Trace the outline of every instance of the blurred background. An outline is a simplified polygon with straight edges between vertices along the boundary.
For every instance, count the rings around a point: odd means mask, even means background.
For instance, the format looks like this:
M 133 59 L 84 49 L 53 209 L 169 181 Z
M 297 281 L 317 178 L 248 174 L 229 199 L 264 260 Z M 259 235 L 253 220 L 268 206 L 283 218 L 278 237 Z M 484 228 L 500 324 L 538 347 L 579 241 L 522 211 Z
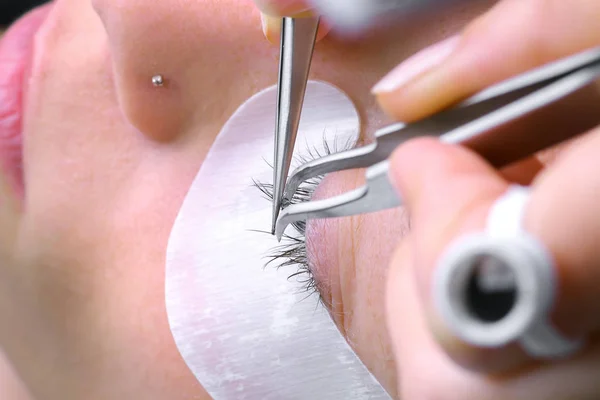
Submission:
M 0 0 L 0 27 L 4 26 L 5 27 L 12 23 L 16 19 L 22 15 L 29 10 L 37 6 L 47 2 L 47 0 Z

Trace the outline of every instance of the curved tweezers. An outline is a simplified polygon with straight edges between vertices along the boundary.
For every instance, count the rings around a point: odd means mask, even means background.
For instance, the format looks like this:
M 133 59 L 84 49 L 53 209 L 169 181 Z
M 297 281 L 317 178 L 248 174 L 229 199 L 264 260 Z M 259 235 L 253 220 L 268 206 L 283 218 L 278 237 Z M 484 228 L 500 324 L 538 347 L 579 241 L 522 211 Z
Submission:
M 400 206 L 401 202 L 388 179 L 388 157 L 398 145 L 409 139 L 420 136 L 434 136 L 445 142 L 464 145 L 478 153 L 494 167 L 502 167 L 580 134 L 596 126 L 600 121 L 600 89 L 595 85 L 600 76 L 600 48 L 596 48 L 534 70 L 494 86 L 472 97 L 454 108 L 413 124 L 396 124 L 383 129 L 376 134 L 376 142 L 368 146 L 330 155 L 303 165 L 290 177 L 285 196 L 292 196 L 300 183 L 310 177 L 347 169 L 368 167 L 366 174 L 367 182 L 365 186 L 332 198 L 292 205 L 282 211 L 276 225 L 276 235 L 280 239 L 290 223 L 313 218 L 330 218 L 362 214 Z

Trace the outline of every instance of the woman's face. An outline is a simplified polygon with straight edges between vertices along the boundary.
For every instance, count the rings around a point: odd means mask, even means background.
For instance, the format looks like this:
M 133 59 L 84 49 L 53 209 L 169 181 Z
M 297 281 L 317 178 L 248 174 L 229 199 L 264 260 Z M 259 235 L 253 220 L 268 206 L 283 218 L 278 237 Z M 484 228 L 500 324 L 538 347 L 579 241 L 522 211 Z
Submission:
M 263 39 L 259 16 L 250 0 L 151 1 L 147 0 L 57 0 L 37 15 L 44 21 L 37 35 L 20 107 L 9 113 L 0 108 L 0 160 L 3 166 L 0 184 L 0 342 L 33 394 L 49 398 L 109 398 L 202 399 L 206 394 L 181 359 L 170 333 L 164 303 L 164 272 L 166 243 L 181 202 L 221 127 L 245 98 L 276 82 L 278 49 Z M 365 363 L 390 392 L 396 392 L 396 374 L 383 319 L 383 292 L 387 262 L 408 226 L 401 209 L 367 216 L 313 222 L 307 232 L 308 252 L 325 298 L 331 306 L 336 323 Z M 332 37 L 317 45 L 312 78 L 332 83 L 348 93 L 363 116 L 363 141 L 386 121 L 369 93 L 371 86 L 396 64 L 419 49 L 448 35 L 487 6 L 481 2 L 419 21 L 405 21 L 395 28 L 346 45 Z M 317 195 L 329 196 L 356 186 L 361 172 L 346 172 L 326 178 Z M 4 88 L 0 79 L 0 96 L 20 105 L 20 93 Z M 164 87 L 153 87 L 151 78 L 160 73 L 165 79 Z M 18 122 L 22 128 L 16 137 L 3 128 Z

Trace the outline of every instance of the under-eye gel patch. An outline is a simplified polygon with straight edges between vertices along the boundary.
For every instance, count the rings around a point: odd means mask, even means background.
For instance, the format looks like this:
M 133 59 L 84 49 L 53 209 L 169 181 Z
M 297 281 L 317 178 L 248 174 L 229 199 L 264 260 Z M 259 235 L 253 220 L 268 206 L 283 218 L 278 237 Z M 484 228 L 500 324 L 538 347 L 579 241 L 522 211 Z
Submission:
M 351 349 L 334 324 L 325 308 L 318 305 L 318 296 L 307 296 L 296 281 L 289 279 L 289 271 L 265 267 L 265 256 L 279 243 L 270 235 L 272 206 L 252 181 L 272 182 L 276 101 L 276 88 L 272 87 L 254 96 L 241 106 L 222 129 L 192 185 L 176 220 L 168 244 L 166 271 L 166 303 L 170 326 L 177 346 L 188 366 L 211 396 L 216 399 L 329 399 L 386 399 L 390 398 Z M 346 141 L 358 135 L 360 124 L 356 108 L 343 92 L 325 83 L 309 82 L 296 147 L 320 146 L 325 138 Z

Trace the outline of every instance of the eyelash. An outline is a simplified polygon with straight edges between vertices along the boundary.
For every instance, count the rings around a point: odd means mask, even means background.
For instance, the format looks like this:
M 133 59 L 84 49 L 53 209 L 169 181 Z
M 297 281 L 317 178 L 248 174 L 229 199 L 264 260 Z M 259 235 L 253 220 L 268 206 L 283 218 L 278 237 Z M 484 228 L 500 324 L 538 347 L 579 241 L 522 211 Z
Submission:
M 301 221 L 292 225 L 297 235 L 284 234 L 281 244 L 272 249 L 266 256 L 267 261 L 264 267 L 274 267 L 278 269 L 283 268 L 293 267 L 297 269 L 287 278 L 290 280 L 294 279 L 301 285 L 300 292 L 304 292 L 309 297 L 315 294 L 319 296 L 319 302 L 324 302 L 320 294 L 308 260 L 305 238 L 306 221 Z M 331 140 L 323 136 L 322 149 L 315 147 L 307 146 L 305 152 L 294 159 L 298 165 L 341 151 L 353 148 L 355 144 L 355 140 L 349 140 L 340 146 L 336 139 Z M 293 204 L 303 203 L 311 199 L 316 189 L 324 177 L 319 176 L 302 183 L 290 201 L 284 203 L 283 208 Z M 273 202 L 273 184 L 265 183 L 254 180 L 254 184 L 262 193 L 267 201 Z

